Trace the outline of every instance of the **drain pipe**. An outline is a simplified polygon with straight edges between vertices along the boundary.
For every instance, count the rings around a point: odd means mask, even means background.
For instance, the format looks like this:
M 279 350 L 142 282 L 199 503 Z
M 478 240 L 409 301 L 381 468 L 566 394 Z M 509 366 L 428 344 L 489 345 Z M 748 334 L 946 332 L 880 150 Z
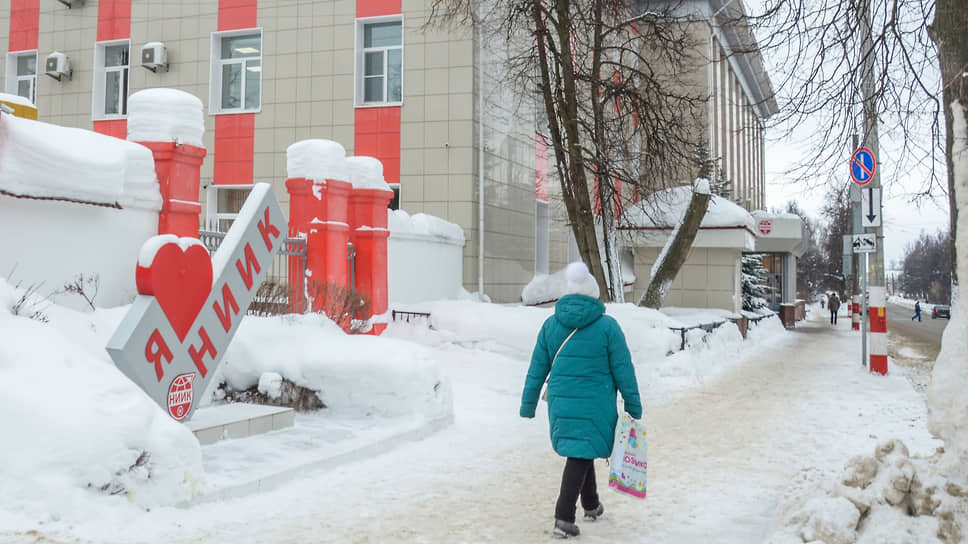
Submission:
M 478 293 L 483 299 L 484 293 L 484 252 L 485 248 L 484 237 L 484 194 L 484 117 L 483 112 L 484 102 L 483 45 L 483 19 L 479 17 L 477 26 L 477 49 L 478 57 L 477 62 L 478 84 L 478 177 Z

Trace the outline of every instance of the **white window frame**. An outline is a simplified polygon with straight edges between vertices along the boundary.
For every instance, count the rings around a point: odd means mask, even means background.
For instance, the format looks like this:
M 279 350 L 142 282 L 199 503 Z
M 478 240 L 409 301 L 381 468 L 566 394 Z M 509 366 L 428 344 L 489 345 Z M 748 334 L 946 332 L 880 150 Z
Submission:
M 404 23 L 402 15 L 357 18 L 355 29 L 355 64 L 354 85 L 355 107 L 378 107 L 402 105 L 405 87 L 403 66 L 404 52 Z M 365 86 L 363 81 L 365 76 L 364 61 L 366 53 L 383 51 L 383 91 L 384 101 L 378 102 L 368 102 L 364 101 Z M 393 46 L 373 47 L 364 49 L 363 44 L 364 34 L 363 29 L 366 25 L 394 22 L 400 23 L 401 31 L 401 41 L 399 46 Z M 387 101 L 388 91 L 387 86 L 389 70 L 387 50 L 400 50 L 401 65 L 400 70 L 401 87 L 400 100 L 396 101 Z
M 220 185 L 210 184 L 205 188 L 206 192 L 206 229 L 214 231 L 220 231 L 219 224 L 220 220 L 235 220 L 238 216 L 238 212 L 220 212 L 218 209 L 218 191 L 222 189 L 232 189 L 236 190 L 243 189 L 251 192 L 255 184 L 228 184 Z
M 30 88 L 32 96 L 28 98 L 32 104 L 36 104 L 37 78 L 37 72 L 41 67 L 38 56 L 38 50 L 27 50 L 23 51 L 9 52 L 7 55 L 7 61 L 5 79 L 5 92 L 19 96 L 19 82 L 25 80 L 30 81 Z M 28 75 L 22 76 L 17 74 L 18 64 L 18 60 L 20 57 L 32 55 L 35 57 L 35 72 L 32 76 Z
M 261 27 L 254 28 L 215 32 L 211 36 L 209 95 L 209 114 L 216 114 L 259 113 L 261 109 L 264 87 L 262 72 L 263 62 L 265 55 L 265 43 L 263 31 Z M 222 108 L 222 66 L 230 64 L 239 64 L 243 65 L 243 71 L 247 70 L 246 63 L 253 60 L 259 60 L 259 96 L 258 105 L 254 108 L 245 108 L 245 77 L 242 77 L 241 106 L 237 108 Z M 221 44 L 222 38 L 239 36 L 258 35 L 260 43 L 259 56 L 222 60 L 221 55 Z M 294 58 L 289 60 L 294 62 Z
M 92 97 L 92 120 L 126 119 L 126 111 L 128 94 L 130 89 L 130 70 L 131 48 L 130 39 L 97 42 L 95 46 L 94 57 L 94 67 Z M 119 97 L 121 103 L 117 105 L 120 113 L 106 113 L 104 104 L 106 91 L 107 74 L 115 72 L 121 73 L 120 83 L 122 87 Z M 105 67 L 105 51 L 107 46 L 126 45 L 128 49 L 128 65 Z

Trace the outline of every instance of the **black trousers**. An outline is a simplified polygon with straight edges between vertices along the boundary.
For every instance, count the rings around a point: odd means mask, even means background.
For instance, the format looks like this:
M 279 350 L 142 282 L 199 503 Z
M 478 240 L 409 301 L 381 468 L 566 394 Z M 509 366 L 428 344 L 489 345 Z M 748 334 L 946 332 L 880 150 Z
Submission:
M 555 515 L 556 519 L 574 523 L 576 518 L 576 505 L 580 495 L 582 507 L 586 510 L 593 510 L 599 506 L 599 498 L 597 493 L 593 459 L 581 459 L 568 457 L 563 472 L 559 496 L 556 504 Z
M 838 312 L 834 311 L 831 311 L 831 316 L 830 321 L 831 319 L 831 324 L 837 324 L 837 322 Z

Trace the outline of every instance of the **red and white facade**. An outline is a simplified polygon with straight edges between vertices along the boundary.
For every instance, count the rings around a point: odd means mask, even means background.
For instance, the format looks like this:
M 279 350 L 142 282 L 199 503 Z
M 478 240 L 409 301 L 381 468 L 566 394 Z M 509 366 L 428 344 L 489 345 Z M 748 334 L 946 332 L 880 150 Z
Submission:
M 516 301 L 534 273 L 559 271 L 569 259 L 568 230 L 555 183 L 548 183 L 548 150 L 535 132 L 535 118 L 501 82 L 500 48 L 467 29 L 424 29 L 430 2 L 394 0 L 297 0 L 283 3 L 260 0 L 200 0 L 196 2 L 111 0 L 11 0 L 9 12 L 0 8 L 0 44 L 6 43 L 3 90 L 31 94 L 42 121 L 125 137 L 127 97 L 142 88 L 173 87 L 200 97 L 205 107 L 205 155 L 200 172 L 201 226 L 226 230 L 254 182 L 271 183 L 285 214 L 293 204 L 287 191 L 286 148 L 296 141 L 318 138 L 340 142 L 348 156 L 372 156 L 382 161 L 385 179 L 397 193 L 397 205 L 411 213 L 427 213 L 457 224 L 464 230 L 463 283 L 468 291 L 482 291 L 495 301 Z M 714 153 L 721 153 L 747 209 L 763 203 L 761 112 L 754 111 L 762 97 L 748 90 L 762 87 L 761 73 L 747 74 L 733 60 L 709 55 L 718 61 L 707 69 L 712 100 L 707 118 Z M 55 52 L 67 56 L 70 74 L 47 78 L 44 61 Z M 709 51 L 729 52 L 729 37 L 710 25 Z M 144 55 L 163 50 L 152 45 L 163 46 L 165 62 Z M 758 128 L 754 133 L 734 130 L 744 125 Z

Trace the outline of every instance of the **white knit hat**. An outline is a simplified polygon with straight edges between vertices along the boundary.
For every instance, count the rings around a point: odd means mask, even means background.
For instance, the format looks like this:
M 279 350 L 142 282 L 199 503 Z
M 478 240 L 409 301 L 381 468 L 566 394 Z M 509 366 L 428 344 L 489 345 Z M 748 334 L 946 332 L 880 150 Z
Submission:
M 585 263 L 580 261 L 576 261 L 569 264 L 566 269 L 567 286 L 566 284 L 565 294 L 579 294 L 589 296 L 595 298 L 599 298 L 600 292 L 598 285 L 594 277 L 590 273 Z

